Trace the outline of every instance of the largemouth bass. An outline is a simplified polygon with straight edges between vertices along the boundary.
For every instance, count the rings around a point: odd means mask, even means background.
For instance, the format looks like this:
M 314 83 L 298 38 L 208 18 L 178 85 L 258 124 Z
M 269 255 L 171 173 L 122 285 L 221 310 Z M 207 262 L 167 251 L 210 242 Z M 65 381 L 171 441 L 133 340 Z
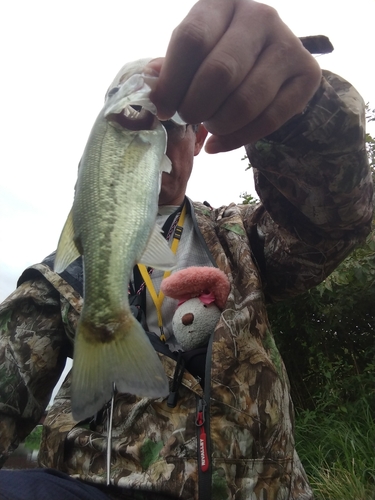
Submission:
M 171 165 L 165 154 L 167 137 L 165 129 L 156 117 L 156 109 L 149 99 L 150 88 L 140 74 L 135 74 L 109 92 L 104 106 L 94 124 L 81 160 L 73 205 L 60 237 L 55 262 L 55 272 L 61 272 L 80 255 L 83 255 L 84 279 L 84 304 L 77 328 L 74 350 L 72 381 L 72 410 L 74 419 L 78 421 L 95 414 L 111 397 L 114 383 L 119 392 L 130 393 L 145 397 L 165 397 L 168 393 L 168 381 L 159 358 L 140 324 L 132 315 L 128 300 L 128 283 L 136 262 L 160 269 L 172 269 L 176 259 L 156 223 L 162 170 L 170 173 Z

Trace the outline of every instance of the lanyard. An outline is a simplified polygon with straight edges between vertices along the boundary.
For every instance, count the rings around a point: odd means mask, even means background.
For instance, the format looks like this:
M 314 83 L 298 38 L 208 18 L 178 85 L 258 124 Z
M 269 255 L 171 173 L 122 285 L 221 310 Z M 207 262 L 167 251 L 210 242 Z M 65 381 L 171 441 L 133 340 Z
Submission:
M 156 291 L 150 276 L 145 266 L 141 264 L 137 264 L 145 284 L 154 303 L 157 313 L 158 321 L 158 325 L 160 329 L 161 334 L 160 339 L 165 342 L 166 338 L 163 329 L 163 324 L 161 310 L 162 304 L 164 299 L 164 295 L 161 290 L 158 294 Z M 176 254 L 179 242 L 181 238 L 184 223 L 186 212 L 186 202 L 185 202 L 177 223 L 176 229 L 175 230 L 171 247 L 172 252 Z M 163 279 L 164 279 L 170 275 L 171 271 L 169 270 L 164 272 Z

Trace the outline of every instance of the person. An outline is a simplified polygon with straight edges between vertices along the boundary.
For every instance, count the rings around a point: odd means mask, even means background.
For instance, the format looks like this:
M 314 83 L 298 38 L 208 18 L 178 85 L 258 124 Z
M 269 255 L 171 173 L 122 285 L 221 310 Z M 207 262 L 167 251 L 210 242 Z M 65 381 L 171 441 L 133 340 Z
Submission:
M 6 499 L 57 498 L 218 499 L 255 500 L 267 498 L 310 500 L 313 495 L 295 449 L 293 430 L 294 416 L 285 369 L 273 339 L 267 317 L 266 304 L 297 295 L 322 281 L 369 232 L 372 213 L 372 188 L 364 141 L 364 102 L 353 87 L 337 75 L 321 71 L 317 63 L 271 7 L 249 0 L 199 0 L 173 33 L 165 58 L 154 59 L 147 64 L 146 72 L 160 77 L 152 95 L 160 120 L 168 121 L 177 110 L 189 126 L 177 129 L 170 124 L 167 154 L 173 165 L 172 175 L 164 175 L 159 199 L 161 218 L 172 218 L 172 226 L 185 202 L 189 208 L 177 252 L 178 266 L 215 265 L 226 273 L 231 285 L 228 301 L 205 353 L 205 383 L 185 369 L 179 377 L 179 360 L 174 355 L 173 332 L 168 332 L 170 349 L 159 349 L 164 368 L 172 383 L 173 401 L 151 399 L 118 393 L 112 403 L 87 422 L 74 422 L 70 406 L 70 375 L 66 379 L 45 419 L 39 459 L 41 468 L 34 471 L 0 471 L 0 497 Z M 71 342 L 82 305 L 82 268 L 77 262 L 60 275 L 55 274 L 48 259 L 25 271 L 17 288 L 0 308 L 0 453 L 4 460 L 40 420 L 72 348 Z M 256 187 L 261 203 L 254 205 L 231 205 L 217 209 L 186 199 L 185 195 L 195 156 L 203 147 L 208 130 L 210 134 L 204 149 L 212 154 L 244 146 L 254 169 Z M 150 331 L 157 331 L 153 303 L 146 297 L 146 319 Z M 109 487 L 106 483 L 107 430 L 112 425 Z M 162 319 L 169 326 L 171 313 L 168 308 Z M 152 274 L 156 289 L 162 278 Z

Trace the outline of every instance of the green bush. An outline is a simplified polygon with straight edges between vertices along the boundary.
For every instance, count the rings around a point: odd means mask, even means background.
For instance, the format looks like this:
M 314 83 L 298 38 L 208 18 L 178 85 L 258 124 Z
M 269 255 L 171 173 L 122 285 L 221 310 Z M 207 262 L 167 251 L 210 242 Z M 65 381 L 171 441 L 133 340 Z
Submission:
M 39 450 L 41 440 L 42 430 L 42 425 L 38 425 L 26 438 L 24 442 L 25 448 L 29 449 L 30 450 Z

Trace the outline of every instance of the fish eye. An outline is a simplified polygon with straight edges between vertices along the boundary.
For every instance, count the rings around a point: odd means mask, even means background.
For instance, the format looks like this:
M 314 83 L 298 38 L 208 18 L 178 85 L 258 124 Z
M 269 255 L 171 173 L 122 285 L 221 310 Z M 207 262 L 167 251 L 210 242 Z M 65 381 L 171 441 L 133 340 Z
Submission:
M 108 93 L 108 97 L 110 97 L 117 93 L 119 89 L 119 87 L 113 87 Z

